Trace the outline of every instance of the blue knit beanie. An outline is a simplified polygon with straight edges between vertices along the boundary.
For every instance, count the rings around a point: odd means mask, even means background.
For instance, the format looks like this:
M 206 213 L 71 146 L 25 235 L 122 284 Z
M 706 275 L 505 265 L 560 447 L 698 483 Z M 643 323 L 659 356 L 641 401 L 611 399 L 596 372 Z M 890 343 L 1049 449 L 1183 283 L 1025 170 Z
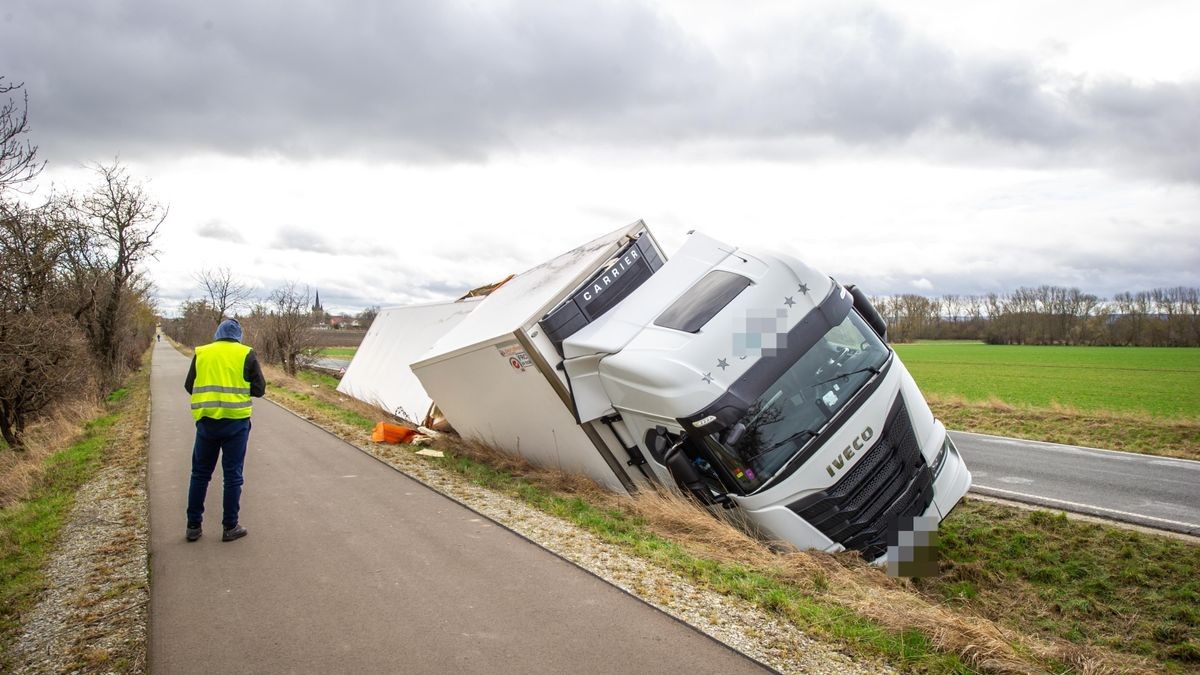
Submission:
M 235 319 L 225 319 L 218 327 L 214 335 L 214 340 L 231 339 L 240 342 L 243 336 L 242 329 L 239 322 Z

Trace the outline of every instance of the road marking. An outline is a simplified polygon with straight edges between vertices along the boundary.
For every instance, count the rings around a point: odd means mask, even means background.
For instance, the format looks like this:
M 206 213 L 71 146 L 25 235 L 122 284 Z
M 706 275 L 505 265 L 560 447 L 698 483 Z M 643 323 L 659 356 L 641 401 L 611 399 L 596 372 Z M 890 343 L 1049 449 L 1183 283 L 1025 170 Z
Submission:
M 1007 484 L 1027 485 L 1035 483 L 1033 479 L 1013 476 L 1005 476 L 998 479 L 998 480 Z
M 1194 462 L 1190 462 L 1183 460 L 1154 460 L 1149 462 L 1149 464 L 1174 468 L 1179 468 L 1197 471 L 1200 471 L 1200 463 Z
M 1200 524 L 1172 520 L 1097 506 L 1053 498 L 1034 495 L 987 486 L 977 485 L 972 488 L 979 488 L 1024 498 L 1028 500 L 1034 500 L 1042 502 L 1052 502 L 1078 508 L 1084 508 L 1131 517 L 1193 528 L 1200 528 Z
M 1174 458 L 1164 458 L 1160 456 L 1084 446 L 1078 446 L 1040 441 L 999 436 L 966 431 L 950 430 L 952 434 L 958 435 L 973 436 L 990 439 L 1017 445 L 1024 444 L 1029 444 L 1045 446 L 1055 449 L 1069 448 L 1078 451 L 1092 451 L 1124 456 L 1130 459 L 1140 459 L 1145 460 L 1149 458 L 1158 459 L 1169 459 L 1176 462 L 1186 462 L 1200 467 L 1200 461 Z

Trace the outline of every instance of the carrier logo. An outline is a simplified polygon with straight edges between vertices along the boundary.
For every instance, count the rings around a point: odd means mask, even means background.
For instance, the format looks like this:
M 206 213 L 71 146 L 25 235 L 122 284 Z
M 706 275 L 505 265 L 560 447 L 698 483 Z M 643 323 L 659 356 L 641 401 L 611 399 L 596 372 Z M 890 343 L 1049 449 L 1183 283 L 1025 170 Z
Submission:
M 827 465 L 827 473 L 832 477 L 848 463 L 855 455 L 856 451 L 860 451 L 873 436 L 873 432 L 872 428 L 868 426 L 856 438 L 837 455 L 831 464 Z
M 582 295 L 584 301 L 590 301 L 597 296 L 607 290 L 609 286 L 617 281 L 625 271 L 642 257 L 636 246 L 623 256 L 603 275 L 595 280 L 590 288 L 584 291 Z

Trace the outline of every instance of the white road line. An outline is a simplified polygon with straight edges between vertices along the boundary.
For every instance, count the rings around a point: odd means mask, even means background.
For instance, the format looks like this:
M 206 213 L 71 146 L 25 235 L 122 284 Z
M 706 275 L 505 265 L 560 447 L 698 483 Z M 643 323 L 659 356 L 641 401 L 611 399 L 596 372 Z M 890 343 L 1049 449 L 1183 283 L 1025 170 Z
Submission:
M 1025 439 L 1006 437 L 951 429 L 951 433 L 958 435 L 975 436 L 1013 444 L 1029 444 L 1045 446 L 1055 449 L 1067 449 L 1099 452 L 1125 456 L 1134 459 L 1169 459 L 1175 462 L 1183 462 L 1200 466 L 1200 461 L 1166 457 L 1160 456 L 1084 446 L 1078 446 Z
M 1155 460 L 1148 462 L 1148 464 L 1196 471 L 1200 471 L 1200 462 L 1190 462 L 1183 460 L 1169 460 L 1164 459 L 1160 460 Z
M 1072 507 L 1089 509 L 1131 517 L 1193 528 L 1200 528 L 1200 524 L 1172 520 L 1134 513 L 1081 503 L 1029 494 L 987 486 L 977 485 L 972 487 L 1026 498 L 1027 499 L 1062 504 Z

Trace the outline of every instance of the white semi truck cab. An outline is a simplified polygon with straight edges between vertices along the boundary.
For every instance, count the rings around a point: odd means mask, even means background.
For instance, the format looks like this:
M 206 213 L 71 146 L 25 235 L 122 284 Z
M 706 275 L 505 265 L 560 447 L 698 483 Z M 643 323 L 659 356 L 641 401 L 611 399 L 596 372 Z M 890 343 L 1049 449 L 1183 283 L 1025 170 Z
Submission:
M 659 480 L 674 483 L 704 503 L 734 506 L 768 536 L 806 548 L 858 550 L 873 561 L 886 553 L 888 532 L 901 517 L 934 516 L 939 522 L 967 491 L 971 477 L 940 422 L 936 420 L 905 367 L 886 343 L 884 324 L 861 291 L 844 287 L 800 261 L 781 254 L 738 249 L 694 233 L 679 252 L 614 307 L 561 341 L 580 422 L 618 416 L 649 458 Z
M 874 562 L 887 556 L 889 536 L 909 517 L 944 518 L 970 487 L 971 475 L 886 338 L 885 324 L 860 290 L 842 285 L 799 260 L 776 252 L 741 250 L 694 232 L 669 260 L 640 220 L 515 277 L 483 300 L 410 366 L 426 391 L 457 430 L 540 464 L 585 473 L 616 492 L 674 486 L 712 508 L 731 508 L 760 535 L 806 549 L 855 550 Z

